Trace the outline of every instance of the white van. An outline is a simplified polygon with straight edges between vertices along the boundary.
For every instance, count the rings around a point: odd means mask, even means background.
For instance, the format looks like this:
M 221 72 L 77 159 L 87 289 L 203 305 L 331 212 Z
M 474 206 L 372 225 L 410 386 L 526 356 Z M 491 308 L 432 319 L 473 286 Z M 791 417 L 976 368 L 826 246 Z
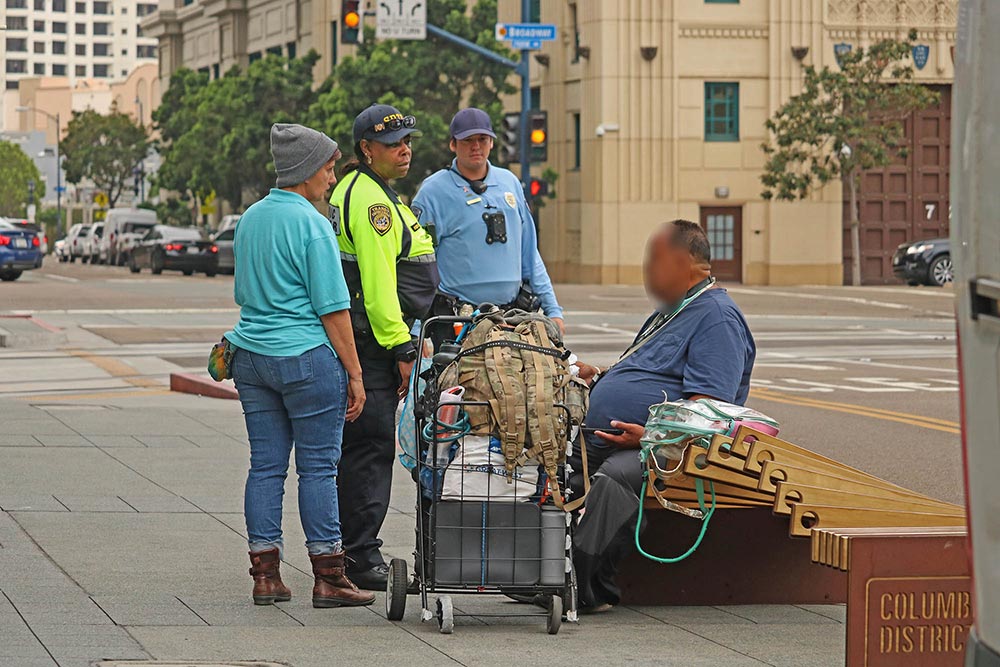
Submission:
M 136 243 L 138 239 L 145 235 L 157 222 L 156 213 L 152 210 L 133 208 L 116 208 L 108 211 L 105 222 L 105 228 L 100 253 L 101 259 L 106 259 L 108 264 L 122 266 L 126 264 L 129 252 Z
M 975 608 L 974 628 L 970 633 L 965 664 L 969 667 L 997 667 L 1000 663 L 1000 469 L 1000 216 L 1000 188 L 1000 152 L 995 139 L 1000 135 L 1000 47 L 1000 3 L 995 0 L 962 0 L 954 58 L 956 72 L 952 122 L 950 199 L 952 206 L 950 239 L 958 322 L 963 444 Z

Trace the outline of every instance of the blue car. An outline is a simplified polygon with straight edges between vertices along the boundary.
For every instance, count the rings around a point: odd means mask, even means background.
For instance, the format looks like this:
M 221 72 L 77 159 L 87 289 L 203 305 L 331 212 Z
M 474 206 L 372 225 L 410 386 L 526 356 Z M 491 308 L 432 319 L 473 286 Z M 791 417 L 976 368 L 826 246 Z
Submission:
M 17 280 L 25 270 L 40 268 L 43 260 L 42 243 L 39 234 L 30 228 L 4 221 L 0 221 L 0 280 L 7 282 Z

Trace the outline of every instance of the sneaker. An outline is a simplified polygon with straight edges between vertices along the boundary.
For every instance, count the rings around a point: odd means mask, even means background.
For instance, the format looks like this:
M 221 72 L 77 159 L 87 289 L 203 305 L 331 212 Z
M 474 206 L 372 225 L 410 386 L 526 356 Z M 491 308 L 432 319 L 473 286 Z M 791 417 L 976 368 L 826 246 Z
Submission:
M 376 591 L 385 591 L 387 587 L 388 573 L 388 564 L 382 563 L 366 571 L 360 572 L 355 572 L 348 575 L 351 581 L 360 589 Z

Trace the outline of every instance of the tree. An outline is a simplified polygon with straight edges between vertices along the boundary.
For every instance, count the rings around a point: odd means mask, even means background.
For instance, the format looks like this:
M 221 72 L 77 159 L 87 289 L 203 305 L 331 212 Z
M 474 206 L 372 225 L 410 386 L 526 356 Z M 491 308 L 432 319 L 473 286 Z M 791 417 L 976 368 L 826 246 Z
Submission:
M 354 117 L 371 103 L 387 103 L 415 116 L 423 136 L 414 141 L 412 162 L 409 175 L 397 184 L 398 191 L 411 196 L 425 177 L 450 163 L 452 155 L 448 147 L 448 125 L 453 114 L 465 105 L 476 106 L 488 111 L 498 129 L 502 113 L 500 96 L 517 90 L 508 80 L 512 70 L 429 34 L 426 40 L 405 41 L 397 40 L 375 41 L 373 29 L 369 28 L 356 56 L 345 58 L 320 89 L 318 99 L 303 120 L 305 124 L 325 132 L 340 144 L 345 155 L 353 153 L 352 129 Z M 427 21 L 509 58 L 516 56 L 496 40 L 497 0 L 479 0 L 469 13 L 466 0 L 430 0 L 427 9 Z
M 133 171 L 142 159 L 146 157 L 150 143 L 147 129 L 113 107 L 111 113 L 103 115 L 91 109 L 81 112 L 75 112 L 67 128 L 66 136 L 60 144 L 60 150 L 65 157 L 64 166 L 67 182 L 77 184 L 86 179 L 91 180 L 97 189 L 107 194 L 110 207 L 114 207 L 126 186 L 130 186 L 134 178 Z
M 38 170 L 36 166 L 20 147 L 13 143 L 0 140 L 0 215 L 21 216 L 25 215 L 27 204 L 33 203 L 37 204 L 45 194 L 45 188 Z M 35 183 L 34 196 L 34 201 L 29 201 L 29 183 L 32 179 Z
M 857 196 L 858 182 L 862 171 L 889 165 L 897 156 L 906 157 L 904 121 L 915 110 L 929 106 L 937 101 L 937 94 L 914 82 L 914 69 L 910 60 L 916 32 L 911 30 L 906 40 L 881 40 L 868 49 L 858 48 L 840 57 L 840 69 L 805 67 L 804 92 L 789 99 L 765 124 L 772 138 L 761 146 L 768 157 L 761 180 L 765 188 L 763 199 L 792 200 L 803 199 L 817 186 L 821 187 L 835 178 L 842 177 L 850 191 L 852 262 L 852 284 L 860 285 L 860 262 L 859 216 Z
M 261 197 L 273 186 L 275 175 L 270 154 L 270 126 L 276 122 L 299 122 L 316 97 L 312 87 L 312 71 L 319 56 L 312 51 L 303 58 L 289 59 L 272 55 L 251 64 L 246 72 L 234 67 L 220 79 L 209 81 L 207 75 L 182 69 L 175 72 L 161 105 L 153 116 L 161 135 L 163 163 L 157 181 L 161 187 L 178 192 L 190 192 L 202 198 L 213 192 L 239 210 L 248 196 L 254 199 Z

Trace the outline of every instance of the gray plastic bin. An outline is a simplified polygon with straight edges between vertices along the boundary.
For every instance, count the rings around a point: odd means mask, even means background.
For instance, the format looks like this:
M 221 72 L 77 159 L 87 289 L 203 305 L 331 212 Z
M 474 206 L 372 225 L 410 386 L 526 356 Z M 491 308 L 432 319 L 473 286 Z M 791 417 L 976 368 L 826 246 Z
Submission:
M 564 512 L 554 507 L 540 507 L 532 503 L 509 502 L 442 501 L 435 504 L 436 525 L 434 530 L 435 546 L 434 559 L 436 584 L 447 586 L 496 586 L 519 587 L 545 586 L 562 587 L 565 582 L 566 544 L 566 521 Z

